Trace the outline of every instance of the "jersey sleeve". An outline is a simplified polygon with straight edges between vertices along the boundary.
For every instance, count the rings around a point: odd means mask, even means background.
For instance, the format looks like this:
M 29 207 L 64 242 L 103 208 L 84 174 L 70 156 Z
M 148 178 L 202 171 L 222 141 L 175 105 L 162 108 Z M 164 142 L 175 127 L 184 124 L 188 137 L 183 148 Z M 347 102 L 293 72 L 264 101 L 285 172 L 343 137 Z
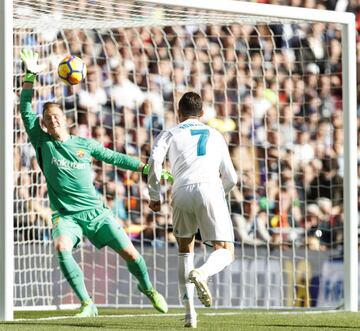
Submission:
M 32 109 L 32 105 L 33 89 L 23 89 L 20 96 L 20 111 L 21 115 L 25 128 L 30 140 L 31 144 L 35 147 L 38 145 L 42 135 L 46 133 L 41 129 L 39 117 L 38 118 Z
M 223 186 L 225 193 L 225 194 L 229 193 L 236 184 L 238 179 L 237 174 L 232 163 L 228 148 L 223 137 L 222 136 L 220 137 L 221 141 L 222 158 L 220 166 L 220 172 Z
M 168 151 L 172 138 L 172 134 L 168 131 L 162 131 L 159 135 L 155 141 L 154 144 L 149 161 L 150 168 L 148 178 L 148 186 L 150 198 L 153 201 L 160 201 L 160 184 L 162 169 L 162 165 L 164 161 Z
M 104 147 L 101 143 L 97 142 L 96 140 L 90 139 L 89 142 L 89 147 L 91 155 L 96 159 L 104 162 L 110 164 L 112 164 L 123 169 L 137 171 L 140 165 L 140 160 L 131 157 L 125 154 L 120 153 L 116 152 Z

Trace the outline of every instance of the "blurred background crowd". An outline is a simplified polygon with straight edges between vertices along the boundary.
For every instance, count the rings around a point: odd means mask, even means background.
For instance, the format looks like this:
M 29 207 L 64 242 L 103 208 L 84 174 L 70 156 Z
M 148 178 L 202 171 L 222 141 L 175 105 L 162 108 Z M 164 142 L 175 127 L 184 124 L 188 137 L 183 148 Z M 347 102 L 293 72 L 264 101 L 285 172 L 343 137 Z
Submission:
M 236 240 L 239 245 L 282 247 L 286 249 L 294 245 L 315 250 L 341 249 L 343 238 L 343 134 L 341 40 L 341 32 L 335 24 L 293 24 L 206 26 L 189 26 L 156 27 L 103 30 L 83 30 L 43 31 L 36 34 L 19 32 L 15 37 L 15 44 L 36 48 L 49 70 L 39 76 L 34 105 L 35 112 L 41 116 L 43 102 L 53 100 L 63 103 L 72 134 L 99 140 L 106 147 L 147 161 L 155 138 L 160 131 L 176 124 L 176 109 L 179 98 L 186 91 L 195 91 L 202 95 L 205 114 L 202 120 L 222 132 L 228 144 L 232 159 L 239 176 L 239 182 L 229 199 Z M 139 174 L 121 170 L 94 160 L 94 181 L 97 189 L 135 243 L 142 242 L 148 245 L 163 245 L 167 242 L 175 243 L 171 225 L 171 186 L 164 182 L 162 212 L 154 215 L 149 208 L 146 179 Z M 14 185 L 15 240 L 46 240 L 50 238 L 51 218 L 44 179 L 36 162 L 34 149 L 28 144 L 17 107 L 14 118 L 15 136 L 15 172 Z M 57 65 L 67 53 L 81 57 L 87 65 L 88 74 L 85 82 L 73 88 L 65 87 L 56 76 Z M 357 15 L 360 30 L 360 1 L 344 0 L 318 1 L 314 0 L 264 1 L 257 2 L 353 12 Z M 18 103 L 22 75 L 19 52 L 22 47 L 15 47 L 16 99 Z M 358 36 L 357 66 L 360 64 L 360 36 Z

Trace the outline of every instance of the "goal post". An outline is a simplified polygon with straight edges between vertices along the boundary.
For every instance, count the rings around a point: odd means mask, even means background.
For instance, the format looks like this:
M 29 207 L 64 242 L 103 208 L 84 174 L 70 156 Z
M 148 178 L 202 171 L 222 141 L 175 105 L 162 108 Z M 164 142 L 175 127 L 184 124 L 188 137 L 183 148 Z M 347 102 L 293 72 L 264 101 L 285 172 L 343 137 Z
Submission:
M 12 114 L 13 104 L 13 72 L 12 68 L 13 64 L 13 43 L 12 0 L 3 0 L 0 5 L 0 14 L 1 18 L 0 29 L 0 47 L 2 51 L 0 58 L 0 100 L 1 104 L 0 119 L 0 194 L 0 320 L 13 320 L 13 297 L 14 271 L 13 218 L 13 132 L 13 118 Z
M 110 148 L 141 158 L 145 161 L 154 139 L 160 130 L 175 123 L 176 102 L 180 94 L 189 89 L 202 93 L 208 113 L 206 121 L 224 132 L 229 142 L 242 183 L 238 190 L 241 197 L 241 211 L 231 211 L 240 215 L 247 201 L 262 192 L 262 211 L 268 221 L 264 227 L 280 239 L 280 245 L 275 248 L 268 241 L 259 248 L 254 244 L 236 243 L 237 261 L 223 273 L 213 278 L 210 284 L 215 293 L 217 307 L 295 308 L 300 306 L 311 307 L 309 296 L 311 265 L 306 231 L 296 224 L 293 214 L 288 217 L 289 228 L 270 228 L 270 223 L 282 217 L 271 209 L 271 199 L 281 207 L 280 200 L 290 198 L 279 189 L 276 199 L 271 191 L 274 182 L 282 188 L 283 169 L 290 178 L 290 186 L 303 173 L 294 167 L 295 142 L 285 149 L 290 162 L 283 168 L 279 155 L 285 148 L 279 140 L 281 120 L 288 109 L 295 114 L 291 121 L 299 121 L 300 116 L 310 123 L 312 115 L 321 116 L 320 111 L 307 110 L 307 101 L 293 100 L 292 84 L 298 83 L 301 88 L 310 75 L 319 75 L 313 60 L 306 58 L 310 46 L 301 43 L 291 45 L 287 40 L 282 49 L 277 43 L 283 36 L 271 27 L 275 24 L 287 26 L 308 24 L 310 34 L 316 23 L 332 24 L 341 35 L 341 69 L 336 75 L 341 78 L 341 108 L 343 116 L 343 148 L 344 212 L 344 310 L 358 311 L 358 283 L 357 160 L 356 63 L 355 20 L 353 14 L 227 0 L 217 1 L 146 0 L 132 1 L 39 1 L 6 0 L 1 3 L 3 16 L 0 40 L 5 56 L 0 59 L 1 98 L 0 183 L 0 319 L 11 321 L 13 309 L 45 309 L 49 307 L 73 306 L 77 302 L 61 275 L 53 254 L 49 226 L 49 211 L 44 180 L 32 162 L 30 148 L 18 112 L 18 100 L 23 74 L 19 59 L 19 50 L 23 47 L 35 48 L 47 69 L 35 86 L 34 108 L 39 113 L 44 102 L 49 100 L 61 102 L 69 119 L 69 129 L 76 134 L 94 137 Z M 151 215 L 146 204 L 145 182 L 141 179 L 95 163 L 94 174 L 97 187 L 122 223 L 150 266 L 150 277 L 172 306 L 180 306 L 177 293 L 176 248 L 171 238 L 171 217 L 168 208 L 157 216 Z M 86 242 L 74 252 L 83 269 L 90 293 L 99 305 L 120 307 L 131 305 L 144 306 L 147 302 L 137 293 L 135 282 L 120 259 L 108 249 L 97 251 Z M 73 89 L 65 89 L 56 77 L 56 66 L 62 56 L 71 52 L 83 58 L 90 69 L 87 79 Z M 289 207 L 292 213 L 300 204 L 306 217 L 309 213 L 307 197 Z M 289 136 L 301 135 L 302 127 L 291 122 Z M 292 56 L 300 70 L 293 72 L 292 66 L 286 67 L 286 56 Z M 326 43 L 319 65 L 329 58 L 329 47 Z M 305 241 L 297 244 L 294 238 L 300 230 Z M 331 74 L 322 69 L 325 83 L 331 81 Z M 164 198 L 168 199 L 169 187 L 163 186 Z M 254 102 L 258 103 L 260 114 L 253 111 Z M 129 90 L 120 89 L 125 78 Z M 280 100 L 288 92 L 289 100 Z M 267 73 L 272 72 L 272 79 L 267 80 Z M 318 80 L 314 88 L 321 91 Z M 239 201 L 232 195 L 231 203 Z M 248 165 L 242 158 L 246 153 Z M 246 91 L 237 91 L 245 85 Z M 285 245 L 281 239 L 289 238 Z M 199 246 L 205 254 L 207 248 Z M 199 261 L 205 257 L 197 254 Z M 15 182 L 13 177 L 13 154 Z M 266 97 L 258 97 L 262 92 Z
M 344 184 L 344 213 L 345 217 L 344 236 L 344 248 L 345 276 L 344 283 L 345 287 L 344 298 L 345 310 L 354 311 L 358 311 L 358 224 L 357 201 L 357 189 L 355 184 L 357 180 L 357 173 L 356 169 L 357 159 L 357 154 L 356 150 L 357 142 L 357 130 L 356 126 L 357 118 L 357 114 L 355 111 L 357 101 L 356 98 L 356 69 L 354 64 L 356 55 L 355 34 L 356 29 L 354 21 L 352 18 L 344 27 L 342 32 L 343 36 L 342 50 L 343 54 L 343 68 L 344 121 L 344 155 L 345 159 Z

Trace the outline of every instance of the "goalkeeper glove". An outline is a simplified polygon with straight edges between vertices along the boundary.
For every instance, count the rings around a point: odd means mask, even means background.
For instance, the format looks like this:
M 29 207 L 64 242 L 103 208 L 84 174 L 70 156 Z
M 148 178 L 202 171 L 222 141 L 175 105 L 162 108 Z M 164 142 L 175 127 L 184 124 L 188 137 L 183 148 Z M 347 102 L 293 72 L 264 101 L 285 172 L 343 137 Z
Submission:
M 34 83 L 36 76 L 41 69 L 41 66 L 37 64 L 38 57 L 38 53 L 28 49 L 23 49 L 20 54 L 22 60 L 26 70 L 24 81 L 25 82 L 27 82 Z
M 164 169 L 163 168 L 161 175 L 161 179 L 163 179 L 167 181 L 171 184 L 173 183 L 173 175 L 168 171 Z M 149 164 L 145 164 L 142 170 L 142 174 L 147 175 L 149 174 L 150 167 Z
M 164 169 L 163 169 L 161 174 L 161 178 L 165 180 L 171 184 L 173 184 L 173 175 L 168 171 Z

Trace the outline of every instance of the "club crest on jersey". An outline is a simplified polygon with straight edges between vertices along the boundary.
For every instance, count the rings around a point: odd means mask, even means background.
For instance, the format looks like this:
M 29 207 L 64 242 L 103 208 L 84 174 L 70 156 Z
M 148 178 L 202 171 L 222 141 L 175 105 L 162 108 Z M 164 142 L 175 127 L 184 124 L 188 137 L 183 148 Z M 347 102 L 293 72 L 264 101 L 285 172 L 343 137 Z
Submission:
M 53 228 L 56 228 L 58 225 L 61 219 L 58 215 L 53 221 Z
M 85 151 L 81 149 L 77 151 L 76 154 L 77 157 L 81 158 L 85 155 Z

